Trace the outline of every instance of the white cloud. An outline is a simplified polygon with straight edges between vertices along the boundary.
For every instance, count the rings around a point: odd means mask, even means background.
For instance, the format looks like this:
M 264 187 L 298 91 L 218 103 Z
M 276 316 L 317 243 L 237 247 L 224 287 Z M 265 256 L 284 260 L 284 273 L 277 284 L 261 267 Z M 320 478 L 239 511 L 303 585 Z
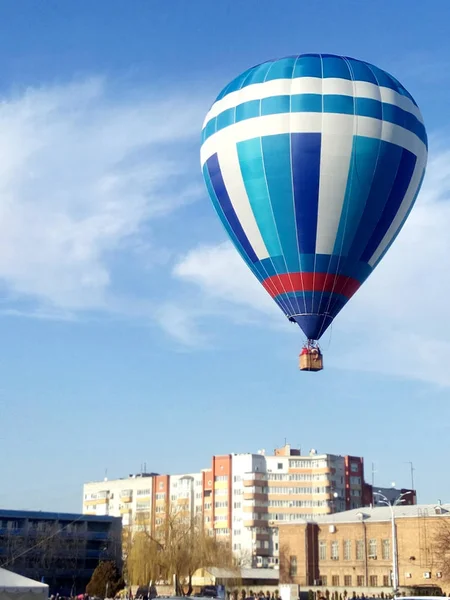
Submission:
M 202 245 L 192 250 L 180 261 L 175 265 L 173 273 L 176 277 L 199 286 L 205 294 L 212 298 L 243 305 L 264 313 L 273 314 L 280 313 L 268 294 L 264 290 L 229 242 L 225 242 L 215 246 Z
M 447 314 L 450 294 L 450 151 L 438 146 L 430 161 L 424 186 L 419 199 L 403 230 L 381 264 L 335 321 L 327 365 L 345 368 L 373 371 L 450 386 L 450 372 L 447 367 L 450 361 L 450 320 Z M 174 276 L 200 287 L 202 295 L 229 304 L 228 318 L 234 320 L 235 306 L 246 306 L 254 313 L 273 314 L 274 319 L 284 321 L 281 314 L 247 268 L 229 242 L 215 246 L 200 246 L 192 250 L 175 266 Z
M 2 99 L 0 110 L 0 281 L 14 301 L 28 299 L 36 305 L 29 313 L 38 315 L 59 314 L 78 309 L 109 308 L 108 294 L 111 284 L 110 254 L 128 243 L 136 245 L 143 225 L 150 219 L 163 216 L 199 194 L 198 186 L 190 184 L 187 176 L 191 163 L 182 155 L 184 143 L 197 135 L 203 109 L 197 100 L 179 92 L 164 100 L 141 89 L 139 97 L 120 97 L 109 88 L 106 81 L 96 78 L 67 85 L 30 89 L 21 95 Z

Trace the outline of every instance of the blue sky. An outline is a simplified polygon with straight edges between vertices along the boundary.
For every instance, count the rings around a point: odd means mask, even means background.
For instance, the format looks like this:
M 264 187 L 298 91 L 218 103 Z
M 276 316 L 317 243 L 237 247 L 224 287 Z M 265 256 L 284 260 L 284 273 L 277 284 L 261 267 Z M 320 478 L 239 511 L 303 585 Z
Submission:
M 209 466 L 211 454 L 271 450 L 286 440 L 302 449 L 365 456 L 368 480 L 373 461 L 379 485 L 410 485 L 408 461 L 413 461 L 420 501 L 450 500 L 450 484 L 443 478 L 449 449 L 450 333 L 447 306 L 450 265 L 450 157 L 448 104 L 450 99 L 450 4 L 445 0 L 422 3 L 404 0 L 242 1 L 130 0 L 0 1 L 0 21 L 5 25 L 0 40 L 0 293 L 0 443 L 4 459 L 0 464 L 0 507 L 79 510 L 83 481 L 124 475 L 139 470 L 142 463 L 156 472 L 187 472 Z M 219 90 L 236 74 L 265 59 L 304 52 L 342 53 L 372 62 L 396 75 L 419 102 L 430 136 L 430 161 L 423 191 L 410 219 L 380 267 L 341 314 L 323 341 L 326 369 L 319 375 L 298 373 L 296 359 L 302 343 L 301 332 L 286 322 L 231 249 L 204 190 L 199 166 L 200 124 Z

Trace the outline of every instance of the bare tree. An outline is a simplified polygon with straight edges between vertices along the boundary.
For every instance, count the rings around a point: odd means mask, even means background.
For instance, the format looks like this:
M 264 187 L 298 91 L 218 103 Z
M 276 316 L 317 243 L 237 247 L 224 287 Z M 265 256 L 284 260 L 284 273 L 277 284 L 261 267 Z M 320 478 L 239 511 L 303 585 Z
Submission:
M 138 527 L 138 531 L 134 535 L 130 544 L 127 559 L 127 571 L 129 579 L 132 584 L 145 585 L 151 581 L 161 580 L 170 581 L 175 578 L 175 591 L 177 595 L 184 595 L 183 583 L 187 584 L 187 595 L 192 594 L 192 578 L 195 572 L 201 567 L 214 566 L 233 568 L 234 563 L 230 543 L 218 541 L 215 536 L 211 536 L 204 530 L 202 515 L 198 514 L 193 518 L 185 509 L 173 508 L 153 533 L 149 527 Z
M 432 555 L 432 561 L 437 568 L 442 574 L 442 579 L 446 581 L 450 581 L 450 519 L 439 519 L 433 538 L 431 557 Z

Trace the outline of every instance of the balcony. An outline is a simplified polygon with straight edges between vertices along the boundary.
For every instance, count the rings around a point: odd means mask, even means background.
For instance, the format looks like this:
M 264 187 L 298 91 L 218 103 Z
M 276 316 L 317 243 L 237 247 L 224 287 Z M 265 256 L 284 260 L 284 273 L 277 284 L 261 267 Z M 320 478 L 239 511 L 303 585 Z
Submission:
M 259 492 L 254 492 L 244 491 L 243 498 L 243 500 L 263 501 L 267 501 L 268 497 L 268 494 L 264 492 L 258 491 Z
M 270 556 L 271 553 L 269 548 L 254 548 L 254 554 L 256 554 L 258 556 Z
M 243 476 L 243 483 L 244 487 L 252 487 L 256 486 L 261 487 L 265 486 L 267 479 L 267 474 L 254 472 L 252 473 L 245 473 Z
M 268 523 L 266 519 L 246 519 L 243 521 L 244 527 L 267 527 Z
M 258 541 L 268 541 L 270 538 L 270 534 L 268 533 L 258 533 L 254 534 L 254 539 Z
M 126 503 L 132 502 L 133 495 L 133 491 L 131 490 L 123 490 L 120 495 L 120 501 Z

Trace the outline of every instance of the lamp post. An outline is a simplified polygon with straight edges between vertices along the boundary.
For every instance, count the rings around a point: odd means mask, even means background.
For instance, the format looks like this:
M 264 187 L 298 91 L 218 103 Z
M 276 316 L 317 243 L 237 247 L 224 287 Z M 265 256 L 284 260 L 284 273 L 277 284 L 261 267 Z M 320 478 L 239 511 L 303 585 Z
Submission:
M 392 545 L 392 569 L 393 573 L 392 578 L 392 584 L 394 596 L 398 591 L 398 565 L 397 542 L 395 519 L 395 507 L 403 503 L 405 496 L 411 493 L 410 491 L 400 494 L 394 501 L 390 501 L 384 494 L 379 491 L 373 493 L 374 496 L 378 496 L 380 499 L 378 503 L 389 506 L 391 513 Z

